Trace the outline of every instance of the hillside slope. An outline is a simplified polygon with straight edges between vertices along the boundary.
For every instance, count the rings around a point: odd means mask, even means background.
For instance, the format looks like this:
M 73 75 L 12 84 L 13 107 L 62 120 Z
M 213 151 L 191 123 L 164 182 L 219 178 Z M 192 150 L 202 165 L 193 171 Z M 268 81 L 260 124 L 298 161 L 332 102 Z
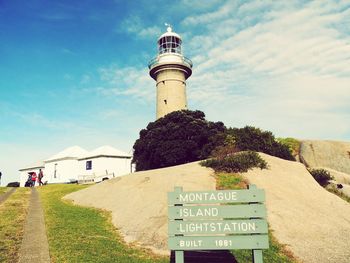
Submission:
M 322 263 L 331 262 L 346 263 L 350 257 L 350 205 L 341 199 L 325 190 L 316 183 L 301 163 L 287 161 L 264 154 L 260 154 L 269 164 L 269 170 L 255 169 L 243 175 L 260 188 L 264 188 L 267 196 L 268 220 L 275 235 L 280 242 L 287 245 L 296 256 L 305 262 L 311 263 L 315 262 Z M 172 190 L 175 185 L 182 186 L 185 191 L 198 190 L 210 190 L 215 188 L 215 182 L 210 169 L 200 167 L 196 162 L 184 165 L 136 173 L 104 182 L 67 196 L 77 204 L 97 207 L 112 211 L 113 222 L 125 237 L 127 241 L 136 241 L 143 246 L 150 247 L 159 252 L 168 253 L 167 248 L 167 192 Z
M 162 254 L 169 254 L 167 247 L 167 193 L 174 190 L 174 186 L 181 186 L 187 191 L 214 190 L 216 185 L 212 169 L 201 167 L 197 162 L 172 167 L 135 173 L 109 180 L 77 192 L 68 195 L 64 198 L 72 199 L 76 203 L 80 205 L 91 206 L 112 211 L 112 219 L 113 223 L 120 231 L 127 242 L 136 242 L 142 246 L 151 248 L 153 251 Z
M 265 189 L 266 193 L 268 213 L 268 220 L 275 236 L 282 244 L 286 244 L 289 249 L 299 258 L 303 261 L 308 263 L 321 262 L 328 263 L 330 262 L 345 263 L 349 262 L 350 256 L 350 204 L 319 186 L 301 163 L 288 161 L 276 158 L 265 154 L 260 155 L 269 163 L 269 169 L 265 170 L 255 169 L 243 175 L 252 183 L 261 188 Z

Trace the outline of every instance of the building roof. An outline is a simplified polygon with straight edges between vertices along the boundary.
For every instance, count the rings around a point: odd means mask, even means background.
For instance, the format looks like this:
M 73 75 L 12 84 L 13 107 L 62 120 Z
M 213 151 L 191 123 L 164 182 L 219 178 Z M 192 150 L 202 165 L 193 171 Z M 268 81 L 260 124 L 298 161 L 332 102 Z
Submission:
M 42 161 L 36 161 L 36 162 L 26 166 L 20 169 L 19 171 L 23 171 L 35 169 L 44 168 L 44 162 Z
M 172 27 L 169 25 L 167 25 L 167 32 L 166 32 L 159 37 L 158 40 L 166 36 L 174 36 L 180 39 L 181 39 L 180 35 L 179 35 L 176 33 L 172 31 Z
M 105 146 L 104 146 L 97 148 L 94 150 L 85 154 L 85 155 L 80 157 L 79 159 L 87 159 L 101 157 L 114 157 L 125 158 L 129 158 L 133 157 L 131 155 L 124 152 L 113 147 L 107 145 Z
M 48 162 L 66 159 L 77 159 L 87 154 L 88 152 L 84 149 L 78 146 L 73 146 L 68 148 L 67 148 L 60 152 L 52 156 L 44 161 L 44 162 Z

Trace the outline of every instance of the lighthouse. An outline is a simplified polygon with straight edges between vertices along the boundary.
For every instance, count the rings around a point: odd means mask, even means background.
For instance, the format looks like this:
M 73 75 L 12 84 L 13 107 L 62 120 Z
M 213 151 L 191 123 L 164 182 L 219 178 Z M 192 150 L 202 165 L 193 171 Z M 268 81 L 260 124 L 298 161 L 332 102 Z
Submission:
M 172 27 L 166 23 L 167 31 L 159 37 L 157 42 L 158 48 L 158 56 L 149 62 L 149 74 L 156 82 L 157 97 L 156 112 L 156 120 L 171 112 L 179 110 L 187 109 L 186 86 L 186 79 L 192 75 L 192 61 L 183 56 L 181 47 L 182 43 L 182 39 L 177 33 L 173 32 Z

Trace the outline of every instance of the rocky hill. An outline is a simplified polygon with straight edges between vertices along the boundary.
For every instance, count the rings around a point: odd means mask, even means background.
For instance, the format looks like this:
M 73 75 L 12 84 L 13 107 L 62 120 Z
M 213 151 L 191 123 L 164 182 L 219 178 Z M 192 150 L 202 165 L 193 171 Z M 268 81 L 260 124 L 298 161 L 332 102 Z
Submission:
M 336 185 L 341 183 L 343 187 L 338 190 L 349 197 L 350 197 L 350 142 L 330 141 L 310 140 L 306 140 L 301 142 L 300 149 L 300 160 L 307 167 L 315 169 L 324 169 L 330 172 L 334 179 L 333 183 Z
M 303 164 L 284 160 L 264 154 L 260 154 L 269 164 L 269 170 L 254 169 L 244 175 L 248 180 L 266 191 L 267 199 L 268 219 L 270 226 L 280 243 L 284 244 L 303 262 L 314 263 L 327 263 L 332 262 L 347 263 L 350 256 L 350 219 L 350 204 L 330 193 L 317 184 Z M 128 242 L 135 242 L 145 247 L 149 247 L 159 253 L 170 253 L 167 249 L 167 192 L 172 191 L 174 186 L 182 186 L 184 191 L 199 190 L 211 190 L 215 188 L 215 181 L 212 170 L 201 167 L 197 162 L 168 168 L 135 173 L 110 180 L 71 194 L 65 197 L 80 205 L 97 207 L 111 211 L 113 222 Z
M 308 167 L 314 168 L 317 167 L 323 167 L 332 169 L 343 173 L 350 174 L 350 142 L 331 141 L 311 140 L 306 140 L 301 142 L 300 151 L 300 161 Z

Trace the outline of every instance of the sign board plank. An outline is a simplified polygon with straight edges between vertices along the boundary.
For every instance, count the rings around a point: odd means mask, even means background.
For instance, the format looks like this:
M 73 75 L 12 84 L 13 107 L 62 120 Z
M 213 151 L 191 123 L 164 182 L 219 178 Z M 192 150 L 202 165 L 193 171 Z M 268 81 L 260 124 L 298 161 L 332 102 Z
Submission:
M 176 235 L 180 234 L 185 235 L 204 235 L 227 234 L 256 234 L 261 233 L 265 234 L 268 233 L 268 228 L 267 221 L 263 219 L 254 219 L 250 220 L 208 220 L 186 221 L 169 221 L 168 228 L 168 235 Z
M 266 210 L 264 204 L 247 204 L 245 205 L 222 205 L 212 206 L 182 206 L 168 207 L 168 219 L 205 219 L 234 218 L 257 218 L 266 217 Z
M 238 249 L 266 249 L 269 247 L 268 238 L 268 234 L 262 235 L 252 235 L 230 236 L 181 236 L 169 237 L 168 242 L 168 246 L 170 250 L 215 250 Z
M 228 203 L 263 202 L 265 201 L 265 192 L 261 189 L 250 189 L 246 190 L 230 190 L 210 191 L 188 192 L 168 192 L 168 205 L 179 204 L 205 204 L 224 203 Z

